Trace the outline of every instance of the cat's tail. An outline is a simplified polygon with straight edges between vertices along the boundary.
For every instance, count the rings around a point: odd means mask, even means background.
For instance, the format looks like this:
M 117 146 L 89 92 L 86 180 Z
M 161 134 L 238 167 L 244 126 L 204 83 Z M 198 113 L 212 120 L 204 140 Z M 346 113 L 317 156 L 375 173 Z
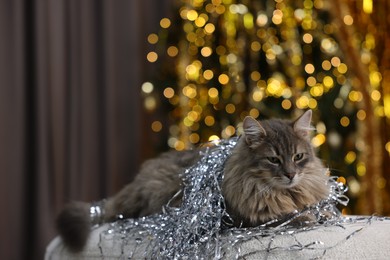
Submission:
M 87 241 L 92 227 L 104 223 L 106 218 L 105 216 L 104 201 L 99 202 L 95 203 L 73 202 L 65 206 L 58 216 L 56 222 L 57 229 L 63 241 L 67 248 L 74 252 L 78 252 L 83 249 Z

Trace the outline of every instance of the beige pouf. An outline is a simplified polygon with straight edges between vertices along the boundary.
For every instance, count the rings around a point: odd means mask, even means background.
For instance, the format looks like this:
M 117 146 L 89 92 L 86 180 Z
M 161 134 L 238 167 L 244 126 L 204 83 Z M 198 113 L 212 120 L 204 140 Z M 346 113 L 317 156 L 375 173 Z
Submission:
M 264 237 L 254 237 L 246 241 L 241 241 L 230 248 L 224 248 L 221 254 L 223 259 L 311 259 L 315 258 L 328 259 L 390 259 L 390 218 L 351 217 L 352 221 L 344 223 L 340 226 L 335 225 L 327 226 L 320 226 L 310 230 L 288 234 Z M 111 227 L 107 224 L 93 230 L 88 241 L 84 251 L 76 254 L 69 252 L 63 244 L 60 237 L 56 237 L 48 246 L 46 250 L 45 260 L 74 259 L 145 259 L 148 251 L 147 241 L 152 238 L 144 237 L 141 244 L 134 241 L 125 243 L 120 239 L 112 239 L 102 238 L 102 234 Z M 225 239 L 222 235 L 221 240 Z

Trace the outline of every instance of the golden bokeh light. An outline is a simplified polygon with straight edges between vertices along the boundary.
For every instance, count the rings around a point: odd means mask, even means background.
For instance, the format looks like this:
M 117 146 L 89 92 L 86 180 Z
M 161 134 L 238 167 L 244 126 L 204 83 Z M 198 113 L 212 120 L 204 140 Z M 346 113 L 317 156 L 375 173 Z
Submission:
M 160 21 L 160 25 L 161 27 L 166 29 L 166 28 L 170 27 L 171 23 L 170 19 L 166 18 L 162 18 Z
M 236 109 L 235 105 L 230 103 L 231 104 L 227 104 L 225 108 L 226 112 L 230 114 L 233 114 L 236 110 Z
M 287 110 L 291 108 L 292 106 L 292 104 L 290 100 L 286 99 L 284 99 L 281 104 L 283 108 L 283 109 Z
M 174 89 L 170 87 L 168 87 L 164 89 L 163 94 L 165 97 L 169 99 L 173 97 L 175 93 Z
M 209 57 L 212 53 L 212 49 L 209 47 L 203 47 L 201 50 L 201 55 L 204 57 Z
M 315 70 L 315 69 L 314 65 L 309 63 L 310 64 L 306 64 L 305 67 L 305 69 L 306 73 L 311 74 L 313 74 Z
M 151 129 L 155 132 L 160 132 L 162 129 L 162 123 L 159 121 L 154 121 L 151 125 Z
M 350 120 L 347 116 L 343 116 L 340 120 L 340 124 L 344 127 L 345 127 L 349 126 L 350 122 Z
M 354 163 L 353 162 L 356 160 L 357 156 L 355 152 L 353 151 L 349 151 L 346 155 L 344 160 L 346 160 L 344 161 L 348 164 Z
M 332 65 L 330 61 L 326 60 L 325 59 L 322 63 L 322 68 L 327 71 L 330 70 Z
M 151 44 L 156 44 L 158 42 L 159 38 L 157 34 L 153 33 L 149 35 L 147 39 L 147 41 Z
M 203 77 L 207 80 L 211 80 L 214 76 L 214 74 L 212 70 L 205 70 L 203 73 Z
M 208 93 L 209 97 L 214 98 L 218 96 L 219 95 L 219 91 L 215 88 L 210 88 L 208 91 Z
M 343 19 L 344 23 L 347 25 L 352 25 L 354 21 L 352 16 L 350 15 L 345 15 Z
M 152 63 L 157 61 L 158 57 L 158 54 L 156 52 L 152 51 L 148 53 L 147 56 L 147 60 Z
M 256 108 L 252 108 L 249 112 L 249 115 L 254 118 L 258 118 L 260 114 L 260 111 L 257 109 Z
M 189 10 L 186 15 L 186 18 L 191 21 L 195 21 L 198 17 L 198 14 L 196 10 Z
M 358 119 L 362 121 L 366 119 L 366 112 L 364 110 L 360 109 L 357 113 L 357 115 L 356 113 Z
M 179 54 L 179 49 L 175 46 L 169 46 L 167 50 L 167 54 L 171 57 L 173 57 L 177 56 L 178 52 Z
M 200 140 L 200 136 L 196 133 L 192 133 L 189 135 L 189 139 L 191 143 L 195 144 L 199 142 Z
M 154 87 L 152 83 L 150 82 L 144 82 L 141 87 L 142 91 L 147 94 L 149 94 L 153 91 Z
M 323 134 L 319 134 L 314 137 L 313 137 L 311 141 L 313 146 L 316 147 L 318 147 L 325 143 L 326 139 L 326 136 Z
M 216 141 L 220 140 L 220 137 L 216 135 L 211 135 L 208 139 L 208 141 Z
M 303 36 L 303 41 L 308 44 L 312 43 L 313 39 L 313 36 L 309 33 L 305 33 Z
M 219 74 L 218 81 L 223 85 L 224 85 L 228 84 L 229 80 L 229 76 L 225 74 L 221 74 L 220 76 Z
M 205 124 L 208 126 L 213 126 L 215 124 L 215 120 L 213 116 L 206 116 L 204 120 Z

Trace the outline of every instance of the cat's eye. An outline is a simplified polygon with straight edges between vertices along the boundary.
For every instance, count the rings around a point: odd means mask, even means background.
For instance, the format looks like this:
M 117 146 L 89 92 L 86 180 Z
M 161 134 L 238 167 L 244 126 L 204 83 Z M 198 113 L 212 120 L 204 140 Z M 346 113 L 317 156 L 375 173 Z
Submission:
M 280 161 L 278 157 L 267 157 L 267 160 L 273 164 L 280 164 Z
M 295 155 L 293 159 L 295 162 L 299 161 L 303 159 L 304 155 L 303 153 L 299 153 Z

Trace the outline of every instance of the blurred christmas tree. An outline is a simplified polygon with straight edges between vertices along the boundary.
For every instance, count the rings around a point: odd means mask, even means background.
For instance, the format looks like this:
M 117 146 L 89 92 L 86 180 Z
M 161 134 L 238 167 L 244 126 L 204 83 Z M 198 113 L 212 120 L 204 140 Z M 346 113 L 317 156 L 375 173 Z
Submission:
M 390 209 L 385 207 L 383 201 L 388 199 L 390 177 L 385 174 L 389 161 L 390 146 L 388 129 L 390 114 L 390 91 L 382 77 L 390 77 L 389 64 L 389 50 L 385 59 L 378 55 L 384 50 L 384 44 L 378 47 L 378 27 L 371 18 L 372 1 L 341 1 L 306 0 L 302 1 L 282 0 L 241 1 L 237 0 L 180 0 L 174 18 L 162 18 L 160 33 L 149 35 L 148 40 L 154 48 L 147 56 L 148 61 L 156 64 L 158 71 L 150 82 L 145 82 L 142 87 L 145 97 L 145 108 L 155 117 L 150 128 L 166 141 L 157 148 L 164 149 L 165 144 L 180 151 L 206 141 L 221 138 L 227 138 L 241 131 L 240 123 L 247 114 L 260 119 L 272 117 L 295 117 L 304 109 L 313 109 L 316 133 L 311 141 L 335 175 L 343 176 L 339 180 L 349 183 L 352 212 L 356 214 L 390 213 Z M 364 30 L 354 31 L 355 21 L 361 19 Z M 385 27 L 385 34 L 379 36 L 390 41 Z M 383 0 L 383 7 L 389 9 Z

